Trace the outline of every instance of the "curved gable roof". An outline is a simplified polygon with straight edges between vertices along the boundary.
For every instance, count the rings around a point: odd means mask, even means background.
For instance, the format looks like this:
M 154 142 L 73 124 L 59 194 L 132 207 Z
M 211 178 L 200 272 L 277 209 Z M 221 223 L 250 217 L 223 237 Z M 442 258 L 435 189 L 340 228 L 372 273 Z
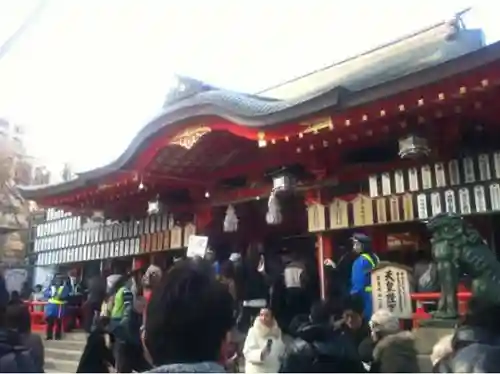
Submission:
M 432 32 L 417 45 L 413 43 L 411 48 L 405 47 L 405 38 L 371 52 L 377 54 L 377 61 L 375 65 L 369 63 L 360 65 L 355 59 L 350 60 L 351 68 L 343 62 L 341 69 L 347 69 L 344 75 L 339 73 L 333 81 L 305 94 L 286 100 L 241 93 L 222 89 L 188 77 L 179 77 L 179 89 L 168 95 L 162 110 L 145 125 L 118 159 L 105 166 L 79 174 L 77 179 L 57 185 L 47 186 L 19 187 L 23 196 L 31 200 L 49 194 L 55 195 L 93 184 L 96 180 L 126 167 L 137 155 L 150 138 L 168 126 L 173 128 L 183 121 L 200 116 L 216 116 L 246 127 L 261 128 L 279 124 L 316 113 L 327 108 L 342 110 L 403 92 L 468 70 L 475 66 L 480 66 L 490 61 L 500 58 L 500 45 L 484 48 L 484 39 L 482 31 L 458 29 L 450 36 L 450 23 L 443 23 L 432 28 Z M 393 48 L 384 54 L 383 48 Z M 398 48 L 393 49 L 396 44 L 400 44 Z M 429 28 L 422 33 L 429 33 Z M 363 54 L 364 59 L 370 54 Z

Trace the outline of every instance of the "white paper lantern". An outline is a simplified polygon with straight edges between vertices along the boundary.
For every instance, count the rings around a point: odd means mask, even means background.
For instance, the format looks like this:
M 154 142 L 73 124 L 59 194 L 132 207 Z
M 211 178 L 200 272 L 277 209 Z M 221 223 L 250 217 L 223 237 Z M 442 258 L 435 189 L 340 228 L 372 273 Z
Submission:
M 229 205 L 226 211 L 223 227 L 224 232 L 236 232 L 238 228 L 238 218 L 236 215 L 234 207 L 231 205 Z
M 279 202 L 276 195 L 276 190 L 273 190 L 270 195 L 268 202 L 268 211 L 266 215 L 266 222 L 271 225 L 276 225 L 281 223 L 282 222 L 282 218 L 281 209 Z
M 148 203 L 148 207 L 147 211 L 148 215 L 156 214 L 159 213 L 160 209 L 160 204 L 158 200 L 153 200 L 155 201 L 149 201 Z
M 399 140 L 399 156 L 403 159 L 416 159 L 430 155 L 430 150 L 427 139 L 418 136 L 413 134 L 411 134 L 405 137 L 404 137 Z

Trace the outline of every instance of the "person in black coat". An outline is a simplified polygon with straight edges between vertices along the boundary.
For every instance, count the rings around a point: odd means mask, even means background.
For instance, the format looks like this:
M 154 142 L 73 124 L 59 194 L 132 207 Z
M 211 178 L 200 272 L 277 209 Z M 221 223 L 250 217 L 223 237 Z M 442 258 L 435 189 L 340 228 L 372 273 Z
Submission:
M 6 310 L 5 321 L 6 328 L 13 332 L 19 333 L 20 343 L 29 350 L 32 359 L 38 372 L 44 372 L 44 344 L 40 335 L 31 333 L 31 318 L 28 306 L 23 304 L 15 304 L 13 305 L 9 305 Z
M 6 313 L 9 300 L 9 293 L 7 292 L 5 280 L 2 274 L 0 272 L 0 373 L 35 373 L 40 372 L 40 368 L 36 366 L 30 351 L 24 344 L 21 334 L 17 331 L 10 329 L 7 323 Z
M 84 304 L 83 302 L 82 309 L 84 324 L 84 328 L 87 333 L 91 332 L 92 328 L 96 315 L 100 312 L 101 306 L 106 296 L 106 280 L 100 275 L 94 275 L 89 279 L 87 288 L 88 294 L 87 299 Z
M 105 330 L 105 324 L 104 319 L 102 319 L 88 337 L 87 342 L 79 362 L 76 373 L 109 373 L 115 364 L 114 356 L 110 346 L 111 337 Z
M 370 329 L 368 325 L 368 321 L 365 320 L 363 316 L 363 311 L 364 307 L 363 300 L 359 295 L 352 295 L 344 302 L 342 318 L 343 323 L 342 327 L 346 333 L 350 335 L 357 347 L 367 340 L 371 341 L 370 333 Z
M 451 354 L 448 354 L 434 365 L 433 371 L 437 373 L 457 373 L 461 372 L 478 373 L 487 373 L 500 372 L 500 325 L 497 318 L 500 314 L 500 305 L 492 305 L 485 301 L 472 299 L 469 304 L 469 311 L 462 325 L 456 329 L 451 340 Z
M 266 307 L 269 302 L 269 285 L 264 271 L 260 267 L 263 255 L 252 248 L 249 253 L 242 263 L 235 266 L 235 283 L 238 297 L 241 303 L 241 309 L 238 317 L 237 326 L 240 332 L 246 333 L 259 313 L 261 308 Z
M 330 323 L 330 313 L 327 304 L 323 302 L 319 302 L 312 306 L 308 324 L 305 323 L 297 329 L 295 338 L 286 351 L 280 370 L 281 373 L 290 372 L 345 373 L 361 373 L 366 372 L 357 352 L 357 348 L 349 337 L 340 329 L 334 330 Z

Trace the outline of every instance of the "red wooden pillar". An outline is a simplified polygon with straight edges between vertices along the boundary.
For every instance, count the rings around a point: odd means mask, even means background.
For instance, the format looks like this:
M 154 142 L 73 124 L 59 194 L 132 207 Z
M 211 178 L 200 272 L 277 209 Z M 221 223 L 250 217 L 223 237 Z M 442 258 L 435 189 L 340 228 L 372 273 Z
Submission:
M 327 292 L 326 287 L 326 282 L 324 268 L 324 261 L 328 258 L 332 258 L 332 248 L 330 238 L 323 232 L 316 233 L 316 244 L 318 267 L 318 272 L 320 280 L 320 294 L 323 301 L 326 297 Z M 315 176 L 317 181 L 323 181 L 327 173 L 327 169 L 323 159 L 317 157 L 313 157 L 309 169 Z M 310 194 L 310 197 L 306 197 L 306 199 L 311 199 L 317 201 L 315 202 L 323 203 L 324 197 L 320 188 L 316 189 L 318 190 L 308 192 L 306 196 Z
M 373 250 L 376 254 L 380 254 L 382 253 L 387 252 L 387 233 L 385 229 L 381 228 L 373 228 L 373 229 L 369 231 L 370 237 L 371 235 L 372 245 Z
M 196 212 L 195 217 L 196 234 L 200 235 L 208 235 L 209 226 L 212 220 L 212 207 L 208 204 L 199 207 Z
M 318 233 L 316 236 L 316 245 L 318 264 L 318 272 L 320 276 L 320 294 L 323 301 L 326 297 L 327 291 L 327 286 L 325 276 L 324 267 L 324 263 L 325 259 L 333 259 L 333 251 L 332 244 L 330 238 L 327 234 L 323 233 Z
M 324 269 L 324 263 L 325 259 L 332 258 L 333 251 L 330 238 L 327 234 L 323 232 L 316 233 L 316 240 L 317 260 L 318 272 L 320 280 L 320 294 L 323 301 L 326 297 L 327 291 L 327 288 Z M 322 198 L 321 190 L 317 189 L 314 199 L 321 203 L 323 202 Z M 323 178 L 320 176 L 317 178 L 321 180 Z
M 132 261 L 132 270 L 138 270 L 145 267 L 148 263 L 149 257 L 142 257 L 136 256 L 138 257 L 134 257 Z

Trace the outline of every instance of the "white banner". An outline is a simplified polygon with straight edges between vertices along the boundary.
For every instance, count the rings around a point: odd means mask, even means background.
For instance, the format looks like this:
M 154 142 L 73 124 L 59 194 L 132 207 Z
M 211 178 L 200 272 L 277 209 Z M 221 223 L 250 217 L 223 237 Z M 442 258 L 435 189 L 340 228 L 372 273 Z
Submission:
M 203 258 L 204 257 L 207 250 L 208 242 L 208 238 L 207 236 L 203 236 L 191 235 L 189 238 L 187 252 L 187 257 L 194 257 L 199 256 Z

